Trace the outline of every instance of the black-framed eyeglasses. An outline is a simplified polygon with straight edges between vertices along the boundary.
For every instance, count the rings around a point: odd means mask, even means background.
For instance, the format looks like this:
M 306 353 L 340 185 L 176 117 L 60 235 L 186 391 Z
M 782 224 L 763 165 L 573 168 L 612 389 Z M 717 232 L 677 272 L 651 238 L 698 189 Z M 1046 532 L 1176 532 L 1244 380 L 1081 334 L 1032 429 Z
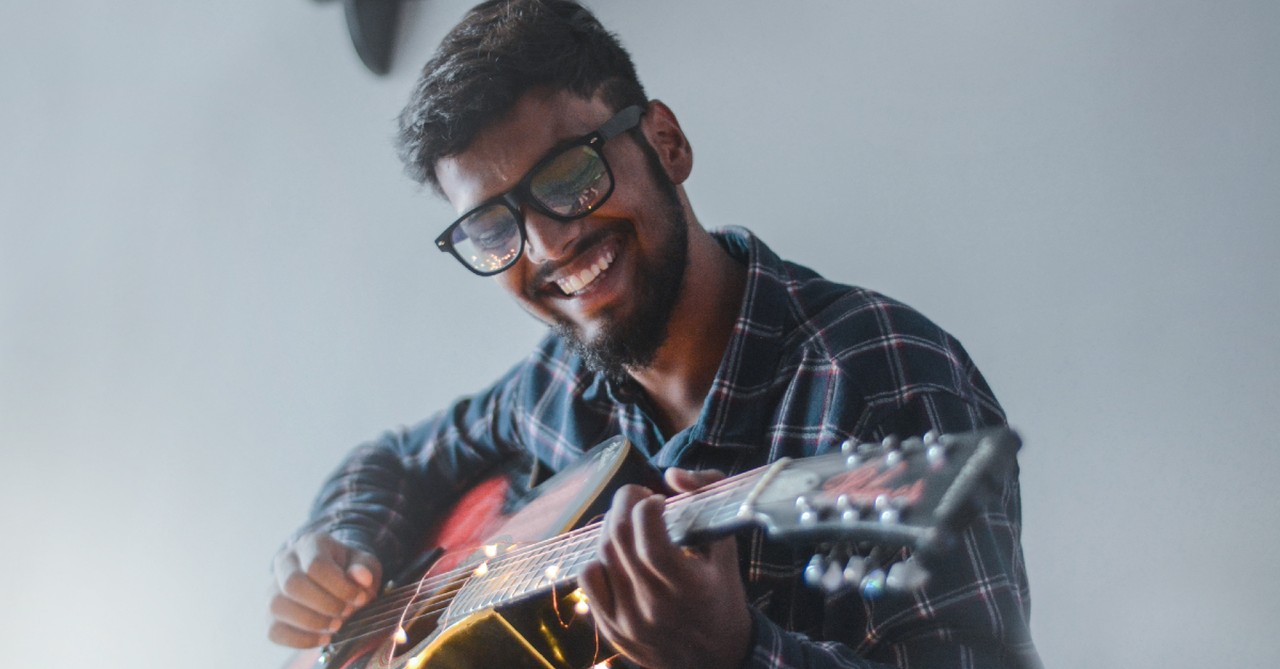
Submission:
M 606 141 L 638 125 L 644 109 L 637 105 L 624 108 L 594 132 L 554 149 L 531 169 L 515 187 L 482 203 L 465 213 L 448 227 L 435 241 L 440 251 L 449 252 L 471 271 L 482 276 L 490 276 L 501 272 L 513 265 L 522 255 L 527 235 L 521 205 L 527 205 L 555 220 L 566 222 L 587 216 L 604 204 L 615 189 L 613 174 L 601 150 Z

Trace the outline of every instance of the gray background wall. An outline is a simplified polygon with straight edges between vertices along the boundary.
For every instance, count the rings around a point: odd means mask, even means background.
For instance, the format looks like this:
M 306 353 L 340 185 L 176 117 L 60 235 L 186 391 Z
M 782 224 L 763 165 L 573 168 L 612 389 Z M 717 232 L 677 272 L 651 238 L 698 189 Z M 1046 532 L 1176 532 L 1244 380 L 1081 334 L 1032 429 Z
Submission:
M 706 225 L 747 224 L 781 252 L 838 279 L 873 287 L 921 308 L 966 342 L 1028 442 L 1022 460 L 1034 634 L 1051 667 L 1274 667 L 1280 607 L 1275 438 L 1280 221 L 1280 4 L 1268 1 L 880 2 L 833 0 L 706 2 L 596 0 L 591 4 L 632 49 L 647 87 L 676 110 L 698 156 L 688 193 Z M 540 329 L 487 282 L 466 274 L 429 245 L 452 211 L 401 176 L 389 138 L 417 69 L 469 1 L 410 3 L 393 76 L 374 79 L 355 60 L 338 5 L 303 2 L 18 2 L 0 5 L 0 517 L 0 631 L 9 665 L 272 667 L 287 655 L 263 640 L 268 557 L 300 518 L 318 482 L 349 447 L 387 427 L 413 421 L 498 374 L 536 339 Z

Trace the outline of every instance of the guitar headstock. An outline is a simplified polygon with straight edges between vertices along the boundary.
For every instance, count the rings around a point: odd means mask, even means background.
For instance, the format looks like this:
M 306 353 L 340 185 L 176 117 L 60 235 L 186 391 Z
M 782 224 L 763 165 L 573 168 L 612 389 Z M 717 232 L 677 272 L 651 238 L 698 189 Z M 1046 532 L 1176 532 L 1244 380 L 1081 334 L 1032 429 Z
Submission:
M 840 453 L 782 462 L 767 470 L 739 508 L 739 518 L 761 524 L 771 540 L 801 543 L 823 547 L 806 570 L 806 581 L 833 591 L 858 586 L 866 597 L 876 597 L 886 589 L 913 589 L 923 585 L 930 560 L 945 550 L 973 517 L 985 495 L 996 493 L 1022 442 L 1009 428 L 995 428 L 960 434 L 930 435 L 901 441 L 889 437 L 881 443 L 844 443 Z M 912 558 L 882 570 L 884 556 L 909 548 Z

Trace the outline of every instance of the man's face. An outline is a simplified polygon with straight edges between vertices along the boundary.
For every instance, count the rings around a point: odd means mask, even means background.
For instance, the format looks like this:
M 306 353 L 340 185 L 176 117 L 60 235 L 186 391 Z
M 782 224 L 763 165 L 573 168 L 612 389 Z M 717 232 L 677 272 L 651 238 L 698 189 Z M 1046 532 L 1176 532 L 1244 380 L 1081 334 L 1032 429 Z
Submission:
M 613 173 L 615 188 L 607 202 L 586 218 L 561 223 L 527 207 L 523 208 L 527 240 L 524 254 L 516 264 L 494 277 L 523 307 L 563 335 L 594 368 L 619 377 L 625 368 L 646 366 L 666 337 L 666 327 L 683 279 L 687 255 L 687 221 L 675 190 L 656 155 L 626 133 L 608 141 L 602 152 Z M 481 133 L 465 152 L 442 159 L 436 165 L 441 189 L 460 213 L 512 188 L 548 152 L 559 145 L 594 131 L 615 113 L 600 100 L 586 100 L 567 93 L 531 93 L 524 96 L 509 115 Z

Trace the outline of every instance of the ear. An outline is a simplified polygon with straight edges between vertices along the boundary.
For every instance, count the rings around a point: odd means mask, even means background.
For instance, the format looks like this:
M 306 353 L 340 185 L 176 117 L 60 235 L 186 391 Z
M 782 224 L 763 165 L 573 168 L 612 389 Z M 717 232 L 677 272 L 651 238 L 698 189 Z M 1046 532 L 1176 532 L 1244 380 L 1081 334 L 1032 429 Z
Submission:
M 642 119 L 641 127 L 651 146 L 657 154 L 666 174 L 673 184 L 682 184 L 690 175 L 693 163 L 693 153 L 688 141 L 671 109 L 659 100 L 651 100 Z

